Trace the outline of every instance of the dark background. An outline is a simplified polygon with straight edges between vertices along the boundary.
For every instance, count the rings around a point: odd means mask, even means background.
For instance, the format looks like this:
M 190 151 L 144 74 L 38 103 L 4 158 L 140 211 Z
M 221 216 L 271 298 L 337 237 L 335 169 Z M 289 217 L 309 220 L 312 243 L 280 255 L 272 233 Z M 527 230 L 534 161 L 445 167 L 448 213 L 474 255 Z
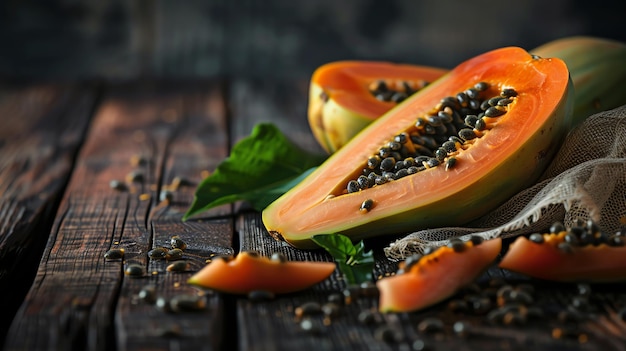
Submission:
M 308 78 L 316 67 L 326 62 L 343 59 L 365 59 L 399 61 L 435 66 L 452 67 L 466 58 L 497 47 L 515 45 L 530 49 L 551 40 L 571 35 L 594 35 L 626 41 L 625 13 L 621 1 L 578 1 L 556 0 L 507 1 L 480 0 L 462 1 L 377 0 L 349 1 L 329 0 L 203 1 L 199 0 L 171 1 L 128 0 L 94 1 L 63 0 L 35 1 L 2 0 L 0 4 L 0 78 L 23 79 L 73 79 L 100 78 L 120 80 L 148 77 L 187 78 L 209 78 L 217 76 L 236 76 L 274 78 Z

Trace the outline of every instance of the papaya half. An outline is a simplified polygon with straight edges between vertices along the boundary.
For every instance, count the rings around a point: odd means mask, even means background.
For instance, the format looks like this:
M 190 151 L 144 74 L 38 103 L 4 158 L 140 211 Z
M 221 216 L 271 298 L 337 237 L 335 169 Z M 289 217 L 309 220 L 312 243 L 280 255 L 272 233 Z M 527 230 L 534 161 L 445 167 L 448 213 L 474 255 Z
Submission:
M 340 233 L 356 239 L 389 234 L 398 234 L 429 227 L 461 225 L 484 214 L 536 180 L 551 160 L 569 127 L 571 112 L 571 83 L 566 65 L 561 59 L 537 57 L 518 47 L 507 47 L 488 52 L 466 61 L 436 81 L 413 95 L 364 129 L 296 186 L 269 205 L 262 213 L 263 222 L 270 235 L 300 248 L 316 247 L 310 238 L 317 234 Z
M 397 65 L 384 62 L 360 61 L 340 61 L 322 65 L 312 75 L 310 85 L 308 115 L 310 128 L 318 143 L 329 153 L 336 151 L 368 124 L 392 108 L 397 104 L 392 97 L 394 93 L 403 90 L 391 88 L 404 82 L 432 82 L 446 72 L 442 69 L 409 64 Z M 626 77 L 626 43 L 608 39 L 588 36 L 572 36 L 550 41 L 530 51 L 531 53 L 545 58 L 556 57 L 566 62 L 574 85 L 574 109 L 573 126 L 595 113 L 615 108 L 626 103 L 626 85 L 622 84 Z M 384 81 L 389 88 L 381 90 L 377 88 Z
M 453 240 L 449 246 L 442 247 L 433 252 L 417 258 L 411 257 L 400 263 L 401 273 L 378 280 L 376 284 L 380 292 L 379 301 L 379 311 L 384 312 L 408 312 L 423 309 L 442 301 L 452 296 L 461 288 L 468 285 L 494 261 L 500 252 L 501 248 L 501 238 L 496 238 L 485 242 L 477 241 L 462 242 Z
M 308 119 L 311 130 L 318 143 L 329 153 L 333 153 L 342 146 L 359 131 L 403 100 L 444 74 L 447 70 L 432 67 L 385 62 L 363 61 L 339 61 L 326 64 L 316 69 L 312 76 L 309 92 Z
M 536 233 L 528 237 L 520 236 L 512 243 L 499 265 L 502 268 L 544 280 L 568 282 L 583 282 L 596 283 L 626 281 L 626 246 L 624 246 L 624 237 L 620 234 L 608 235 L 598 230 L 591 221 L 588 225 L 578 225 L 566 230 L 560 223 L 552 226 L 561 228 L 544 234 Z

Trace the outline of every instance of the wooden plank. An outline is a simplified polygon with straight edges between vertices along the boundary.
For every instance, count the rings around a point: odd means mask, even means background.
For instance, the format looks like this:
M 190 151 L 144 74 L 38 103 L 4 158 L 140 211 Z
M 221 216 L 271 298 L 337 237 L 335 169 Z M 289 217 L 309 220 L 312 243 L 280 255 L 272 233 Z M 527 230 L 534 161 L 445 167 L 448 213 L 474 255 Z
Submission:
M 0 322 L 0 346 L 18 306 L 26 294 L 35 275 L 59 201 L 72 169 L 74 157 L 82 141 L 96 101 L 97 91 L 96 86 L 58 85 L 32 85 L 22 86 L 11 85 L 0 88 L 0 119 L 2 123 L 0 130 L 0 287 L 0 308 L 4 316 Z
M 148 270 L 153 278 L 148 282 L 138 282 L 134 280 L 125 280 L 116 312 L 118 339 L 118 349 L 173 349 L 216 350 L 223 342 L 223 300 L 221 296 L 199 290 L 188 285 L 186 281 L 193 273 L 203 267 L 213 255 L 232 255 L 232 246 L 233 225 L 229 205 L 217 208 L 186 222 L 181 222 L 182 215 L 191 203 L 196 185 L 207 175 L 202 171 L 212 171 L 227 154 L 228 146 L 224 101 L 220 90 L 214 87 L 205 93 L 187 94 L 181 102 L 182 108 L 175 112 L 170 110 L 170 118 L 177 119 L 175 131 L 164 146 L 164 161 L 160 189 L 171 192 L 172 200 L 168 205 L 160 201 L 154 208 L 149 220 L 152 237 L 151 248 L 169 246 L 171 237 L 177 235 L 188 245 L 183 258 L 191 265 L 187 271 L 178 273 L 166 272 L 166 266 L 173 262 L 158 260 L 148 260 Z M 154 285 L 159 296 L 168 301 L 179 295 L 193 295 L 202 294 L 207 306 L 205 310 L 195 313 L 170 313 L 160 310 L 151 304 L 137 303 L 137 293 L 148 283 Z
M 625 322 L 616 317 L 616 311 L 623 307 L 626 296 L 623 283 L 592 287 L 592 293 L 588 298 L 588 309 L 580 308 L 583 319 L 574 323 L 565 323 L 557 317 L 562 311 L 571 310 L 573 301 L 579 296 L 577 284 L 549 284 L 515 275 L 493 266 L 476 281 L 476 285 L 461 291 L 452 298 L 419 312 L 381 314 L 377 312 L 378 302 L 376 293 L 351 299 L 349 304 L 340 304 L 337 314 L 331 317 L 320 313 L 307 317 L 313 325 L 313 330 L 306 330 L 301 324 L 302 318 L 296 314 L 297 307 L 307 302 L 326 304 L 338 293 L 342 293 L 348 288 L 337 271 L 327 280 L 306 291 L 278 297 L 269 301 L 252 301 L 244 297 L 236 297 L 238 336 L 241 350 L 277 350 L 308 349 L 340 350 L 353 349 L 384 350 L 421 350 L 421 344 L 430 350 L 552 350 L 556 349 L 583 350 L 605 349 L 625 350 Z M 306 90 L 300 85 L 290 85 L 283 82 L 267 81 L 263 82 L 235 82 L 232 87 L 233 95 L 232 102 L 234 139 L 246 133 L 259 120 L 272 121 L 304 147 L 315 147 L 305 118 Z M 263 226 L 260 214 L 254 211 L 241 211 L 237 223 L 241 250 L 255 250 L 267 256 L 278 250 L 292 260 L 331 260 L 322 250 L 299 250 L 271 239 Z M 542 316 L 530 317 L 519 323 L 494 323 L 488 313 L 499 308 L 495 284 L 508 284 L 515 288 L 523 284 L 530 284 L 534 290 L 531 295 L 533 302 L 527 304 L 541 309 Z M 378 278 L 395 273 L 397 266 L 385 257 L 381 249 L 393 239 L 366 240 L 366 246 L 375 250 L 376 260 L 374 276 Z M 430 318 L 441 320 L 443 328 L 436 332 L 422 331 L 420 325 Z M 461 312 L 449 308 L 449 301 L 462 300 L 471 307 Z M 456 322 L 463 322 L 470 326 L 469 333 L 456 333 L 453 328 Z M 558 337 L 558 328 L 574 327 L 575 334 Z M 363 313 L 371 314 L 371 322 L 364 324 Z
M 165 274 L 164 262 L 151 262 L 146 254 L 152 247 L 165 244 L 165 238 L 175 233 L 189 241 L 190 250 L 185 254 L 196 268 L 214 251 L 229 251 L 232 235 L 232 223 L 223 217 L 231 210 L 226 206 L 215 210 L 207 215 L 220 216 L 216 221 L 209 218 L 182 224 L 179 219 L 194 190 L 186 185 L 174 191 L 171 202 L 160 200 L 159 195 L 174 174 L 187 179 L 192 185 L 202 179 L 202 170 L 210 170 L 226 155 L 227 147 L 223 102 L 219 86 L 204 84 L 181 86 L 170 82 L 160 86 L 149 84 L 117 87 L 109 93 L 98 111 L 78 160 L 76 168 L 64 197 L 34 283 L 10 330 L 7 345 L 7 349 L 26 349 L 69 348 L 99 350 L 112 349 L 166 349 L 177 343 L 167 335 L 168 326 L 179 319 L 157 309 L 152 305 L 138 303 L 136 295 L 145 284 L 154 284 L 165 297 L 178 292 L 177 283 L 185 280 L 185 274 Z M 198 314 L 203 323 L 182 323 L 184 335 L 194 335 L 180 340 L 182 346 L 214 345 L 220 342 L 221 334 L 205 333 L 207 325 L 215 326 L 221 320 L 220 301 L 218 296 L 208 298 L 209 308 Z M 140 279 L 123 275 L 124 266 L 134 261 L 146 270 Z M 125 260 L 108 261 L 102 255 L 111 248 L 125 248 Z M 115 179 L 126 185 L 125 190 L 115 190 L 109 183 Z M 141 174 L 141 181 L 126 180 L 130 174 Z

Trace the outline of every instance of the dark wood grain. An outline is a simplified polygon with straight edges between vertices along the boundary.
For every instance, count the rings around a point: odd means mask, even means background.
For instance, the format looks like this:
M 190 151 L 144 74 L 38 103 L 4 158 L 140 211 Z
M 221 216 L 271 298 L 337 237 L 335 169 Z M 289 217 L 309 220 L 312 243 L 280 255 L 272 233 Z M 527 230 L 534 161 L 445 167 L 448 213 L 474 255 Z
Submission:
M 224 219 L 195 221 L 183 224 L 180 220 L 184 208 L 177 203 L 188 205 L 192 190 L 188 185 L 174 191 L 172 201 L 161 201 L 159 195 L 174 174 L 185 178 L 190 185 L 202 180 L 202 170 L 210 170 L 226 155 L 228 143 L 219 85 L 195 85 L 192 90 L 169 84 L 160 87 L 145 85 L 116 88 L 109 93 L 98 111 L 79 156 L 75 170 L 64 197 L 34 283 L 10 330 L 7 345 L 8 349 L 104 349 L 169 348 L 173 340 L 155 334 L 175 321 L 185 327 L 181 334 L 197 336 L 183 338 L 180 344 L 206 347 L 220 341 L 220 334 L 201 333 L 208 324 L 218 325 L 221 318 L 218 298 L 212 299 L 203 314 L 202 323 L 188 323 L 158 310 L 154 306 L 138 304 L 135 295 L 146 283 L 155 284 L 166 297 L 192 288 L 178 289 L 178 284 L 185 281 L 186 274 L 166 274 L 163 262 L 150 262 L 146 254 L 151 248 L 163 244 L 170 235 L 179 234 L 190 242 L 189 259 L 196 268 L 213 252 L 229 251 L 232 234 L 232 222 Z M 138 262 L 147 270 L 142 278 L 133 278 L 123 275 L 124 265 Z M 106 261 L 103 255 L 109 248 L 123 248 L 127 251 L 124 261 Z M 130 183 L 126 177 L 132 172 L 141 172 L 144 180 Z M 120 192 L 110 186 L 111 180 L 119 180 L 127 186 Z M 223 217 L 231 210 L 227 207 L 214 210 L 210 215 Z M 209 245 L 195 245 L 199 239 L 212 238 Z M 144 161 L 139 163 L 131 162 L 137 155 Z
M 0 346 L 12 318 L 25 295 L 34 277 L 62 193 L 72 171 L 74 157 L 83 139 L 97 96 L 97 89 L 93 86 L 63 85 L 38 85 L 20 87 L 6 86 L 0 87 L 0 119 L 2 123 L 0 130 L 0 287 L 0 307 L 4 317 L 0 321 Z
M 32 285 L 8 332 L 5 350 L 182 350 L 418 350 L 421 342 L 432 350 L 626 350 L 626 323 L 619 314 L 626 306 L 625 284 L 592 285 L 587 305 L 578 308 L 584 317 L 579 321 L 564 323 L 557 315 L 573 308 L 574 297 L 581 297 L 578 284 L 550 283 L 531 279 L 491 266 L 474 284 L 442 302 L 418 312 L 379 314 L 376 290 L 350 287 L 338 270 L 313 288 L 263 301 L 196 288 L 186 281 L 216 255 L 228 255 L 251 249 L 267 256 L 279 251 L 292 260 L 333 261 L 324 250 L 299 250 L 271 238 L 263 226 L 261 214 L 242 204 L 217 207 L 183 223 L 182 216 L 191 203 L 196 185 L 228 155 L 230 148 L 260 122 L 273 122 L 302 148 L 322 153 L 309 131 L 306 116 L 307 81 L 235 80 L 228 82 L 182 82 L 138 83 L 107 87 L 92 118 L 89 107 L 94 105 L 94 90 L 34 88 L 0 95 L 0 112 L 24 116 L 22 121 L 11 120 L 6 130 L 0 130 L 1 193 L 2 269 L 17 275 L 22 271 L 8 264 L 12 256 L 5 239 L 31 234 L 31 241 L 47 242 Z M 533 286 L 532 304 L 544 313 L 519 324 L 493 323 L 487 314 L 499 306 L 494 292 L 503 284 Z M 201 297 L 204 307 L 190 312 L 167 311 L 139 298 L 139 292 L 148 285 L 154 285 L 157 297 L 165 301 L 185 294 Z M 167 246 L 176 234 L 188 244 L 182 258 L 190 264 L 185 272 L 167 272 L 170 261 L 150 259 L 147 254 L 151 248 Z M 397 264 L 384 257 L 383 248 L 394 238 L 379 238 L 366 241 L 366 247 L 375 251 L 376 263 L 373 276 L 377 280 L 396 273 Z M 301 316 L 295 311 L 304 303 L 314 302 L 325 305 L 338 296 L 336 314 Z M 439 319 L 444 326 L 439 332 L 420 331 L 420 324 L 431 317 Z M 140 278 L 124 275 L 124 269 L 129 263 L 139 263 L 145 271 Z M 125 248 L 125 260 L 105 260 L 103 254 L 111 248 Z M 566 325 L 575 326 L 576 334 L 557 338 L 555 330 Z M 472 308 L 475 297 L 486 297 L 490 306 L 484 310 Z M 459 320 L 470 325 L 469 333 L 460 335 L 452 328 Z M 450 301 L 467 301 L 470 307 L 460 312 L 450 309 Z M 30 224 L 42 218 L 51 218 L 43 233 Z M 118 191 L 110 186 L 111 180 L 119 180 L 126 187 Z M 309 331 L 302 325 L 305 320 L 314 327 Z M 53 201 L 55 190 L 61 203 Z

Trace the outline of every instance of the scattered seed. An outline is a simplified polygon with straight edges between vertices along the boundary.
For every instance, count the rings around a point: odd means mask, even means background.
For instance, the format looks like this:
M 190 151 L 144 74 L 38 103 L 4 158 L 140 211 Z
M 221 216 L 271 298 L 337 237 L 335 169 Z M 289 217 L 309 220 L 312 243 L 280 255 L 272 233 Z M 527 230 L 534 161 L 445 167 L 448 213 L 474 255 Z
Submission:
M 368 212 L 372 209 L 374 205 L 374 201 L 370 199 L 367 199 L 362 202 L 362 203 L 359 210 L 362 212 Z
M 426 351 L 430 349 L 428 345 L 424 340 L 420 339 L 415 339 L 417 340 L 414 340 L 411 346 L 413 351 Z
M 162 190 L 161 191 L 159 195 L 159 200 L 162 202 L 172 202 L 173 198 L 173 193 L 169 190 L 164 190 L 166 189 Z
M 156 301 L 156 287 L 153 285 L 148 285 L 146 286 L 145 286 L 140 290 L 138 294 L 138 298 L 142 301 L 149 304 L 154 304 Z
M 111 249 L 107 251 L 104 255 L 105 259 L 108 260 L 116 260 L 123 259 L 124 257 L 125 250 L 122 248 L 114 248 L 116 249 Z
M 144 267 L 141 265 L 137 263 L 131 263 L 127 264 L 124 270 L 125 275 L 131 277 L 141 277 L 145 274 Z
M 184 251 L 187 247 L 187 245 L 184 240 L 179 237 L 181 236 L 175 235 L 173 236 L 172 236 L 170 240 L 170 244 L 173 249 L 179 249 Z
M 171 311 L 179 313 L 184 312 L 192 312 L 201 311 L 206 308 L 206 299 L 202 296 L 195 295 L 189 294 L 179 294 L 181 295 L 176 295 L 170 299 L 169 303 Z
M 458 321 L 454 323 L 452 328 L 455 334 L 459 336 L 464 338 L 469 336 L 471 331 L 471 326 L 468 322 L 462 321 Z
M 318 314 L 322 313 L 321 305 L 317 302 L 311 301 L 310 302 L 306 302 L 303 304 L 299 306 L 294 310 L 297 319 L 298 318 L 299 319 L 305 316 L 315 315 Z
M 178 248 L 174 248 L 174 249 L 169 250 L 166 252 L 165 259 L 170 261 L 179 260 L 183 258 L 183 250 L 182 250 Z
M 130 159 L 130 164 L 133 166 L 141 166 L 147 164 L 147 159 L 144 157 L 140 155 L 133 155 Z
M 111 180 L 109 183 L 110 188 L 111 188 L 118 191 L 126 191 L 127 189 L 127 188 L 126 184 L 118 180 Z
M 310 318 L 306 318 L 300 321 L 300 327 L 302 330 L 312 334 L 317 334 L 321 332 L 321 330 L 318 325 L 313 322 Z
M 168 265 L 166 269 L 169 272 L 184 272 L 189 270 L 190 266 L 189 262 L 185 261 L 178 261 Z
M 168 249 L 163 247 L 158 247 L 153 249 L 148 252 L 148 256 L 150 259 L 159 260 L 164 259 L 167 257 Z
M 322 304 L 321 308 L 324 315 L 328 317 L 335 317 L 339 315 L 340 310 L 340 306 L 336 303 L 329 303 Z
M 143 173 L 137 171 L 133 171 L 129 173 L 128 173 L 125 178 L 128 183 L 132 183 L 136 182 L 140 183 L 144 181 L 144 177 Z

